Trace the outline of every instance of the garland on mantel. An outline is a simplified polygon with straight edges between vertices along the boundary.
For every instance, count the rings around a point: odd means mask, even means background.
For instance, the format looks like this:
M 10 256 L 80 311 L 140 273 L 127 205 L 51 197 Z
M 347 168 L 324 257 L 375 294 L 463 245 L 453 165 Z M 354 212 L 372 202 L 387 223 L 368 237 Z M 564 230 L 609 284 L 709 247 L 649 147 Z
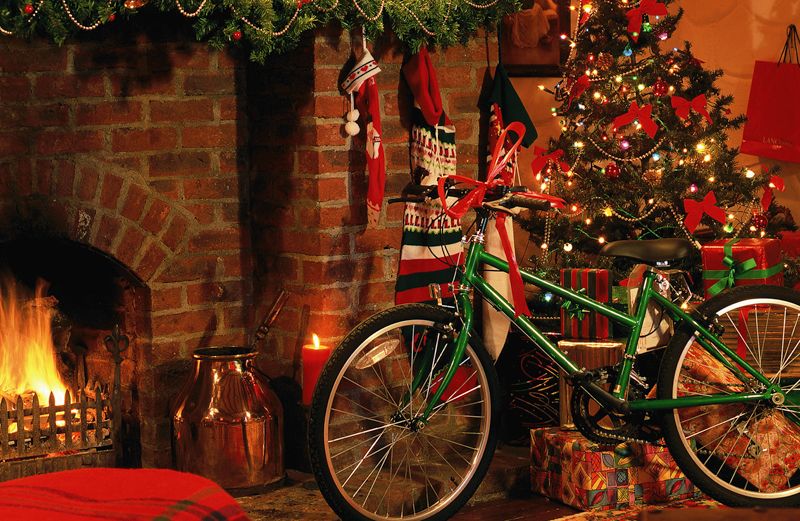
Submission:
M 268 55 L 284 51 L 296 45 L 302 33 L 336 20 L 345 28 L 364 26 L 368 37 L 374 39 L 390 27 L 401 41 L 414 51 L 424 44 L 446 46 L 464 41 L 480 27 L 492 27 L 503 15 L 518 10 L 520 0 L 129 0 L 9 0 L 0 7 L 0 35 L 30 37 L 34 35 L 45 35 L 60 45 L 77 32 L 90 31 L 115 23 L 124 23 L 126 19 L 143 11 L 177 12 L 193 21 L 198 40 L 207 40 L 214 48 L 230 44 L 240 45 L 249 42 L 251 59 L 262 63 Z

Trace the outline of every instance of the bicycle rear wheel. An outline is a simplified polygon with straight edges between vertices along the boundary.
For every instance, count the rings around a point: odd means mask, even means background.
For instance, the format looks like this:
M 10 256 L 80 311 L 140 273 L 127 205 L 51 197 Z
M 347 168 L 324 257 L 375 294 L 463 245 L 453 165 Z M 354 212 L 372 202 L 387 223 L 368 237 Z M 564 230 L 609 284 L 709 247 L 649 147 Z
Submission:
M 402 519 L 419 520 L 447 519 L 454 514 L 474 493 L 486 472 L 496 445 L 495 412 L 498 408 L 497 377 L 489 355 L 471 339 L 456 375 L 426 424 L 420 422 L 420 416 L 437 387 L 453 353 L 454 333 L 448 326 L 458 327 L 458 320 L 444 309 L 422 304 L 395 307 L 371 317 L 351 332 L 333 353 L 318 382 L 310 410 L 309 447 L 313 469 L 322 494 L 336 513 L 344 519 L 377 520 Z M 415 376 L 420 385 L 410 394 Z
M 800 501 L 800 401 L 793 404 L 788 396 L 800 389 L 800 294 L 785 288 L 770 286 L 735 287 L 704 303 L 699 310 L 706 317 L 717 317 L 718 325 L 725 329 L 721 339 L 744 360 L 787 393 L 787 402 L 779 404 L 762 401 L 713 405 L 674 409 L 662 416 L 664 437 L 671 453 L 681 469 L 700 489 L 717 500 L 732 506 L 798 506 Z M 684 326 L 675 335 L 664 356 L 658 386 L 659 398 L 666 399 L 684 396 L 752 392 L 762 394 L 767 387 L 755 379 L 745 377 L 739 365 L 720 361 L 698 344 L 691 328 Z

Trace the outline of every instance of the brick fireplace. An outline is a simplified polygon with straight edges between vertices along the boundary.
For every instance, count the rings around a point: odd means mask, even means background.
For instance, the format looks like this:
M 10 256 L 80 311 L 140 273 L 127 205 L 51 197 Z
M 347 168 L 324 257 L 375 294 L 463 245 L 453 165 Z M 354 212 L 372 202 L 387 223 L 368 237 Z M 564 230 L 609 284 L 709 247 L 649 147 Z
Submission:
M 298 346 L 313 332 L 332 345 L 363 317 L 392 303 L 401 228 L 402 207 L 386 207 L 378 228 L 366 229 L 363 141 L 345 138 L 342 125 L 347 103 L 336 87 L 349 53 L 349 35 L 335 28 L 307 35 L 297 50 L 257 66 L 235 51 L 214 51 L 168 22 L 146 30 L 118 30 L 58 47 L 42 41 L 1 40 L 0 50 L 0 244 L 22 239 L 59 240 L 84 248 L 116 267 L 128 282 L 122 311 L 124 332 L 132 339 L 125 361 L 143 466 L 171 466 L 169 404 L 186 378 L 193 348 L 246 343 L 280 287 L 286 287 L 291 296 L 260 355 L 259 366 L 271 376 L 297 377 Z M 487 67 L 496 63 L 496 38 L 482 36 L 461 47 L 434 54 L 446 106 L 457 128 L 460 173 L 475 176 L 480 155 L 478 95 L 487 79 Z M 407 181 L 410 95 L 399 77 L 403 54 L 389 39 L 375 43 L 374 53 L 384 71 L 379 75 L 388 176 L 386 196 L 396 193 Z

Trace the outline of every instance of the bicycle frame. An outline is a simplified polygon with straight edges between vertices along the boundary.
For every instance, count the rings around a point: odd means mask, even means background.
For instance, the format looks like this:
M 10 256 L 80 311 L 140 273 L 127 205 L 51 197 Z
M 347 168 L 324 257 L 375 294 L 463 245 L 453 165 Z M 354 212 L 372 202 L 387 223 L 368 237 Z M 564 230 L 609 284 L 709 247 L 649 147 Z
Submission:
M 489 219 L 487 210 L 478 209 L 477 231 L 470 240 L 460 284 L 454 289 L 463 326 L 457 337 L 453 357 L 440 385 L 429 402 L 423 416 L 426 420 L 439 402 L 463 358 L 474 317 L 469 292 L 472 287 L 493 306 L 504 314 L 560 367 L 575 384 L 581 386 L 598 402 L 619 412 L 638 411 L 649 411 L 706 405 L 767 400 L 782 392 L 779 387 L 745 361 L 733 350 L 727 347 L 710 329 L 652 288 L 657 274 L 655 270 L 647 270 L 644 275 L 635 315 L 630 315 L 582 294 L 527 272 L 520 272 L 524 281 L 587 309 L 607 317 L 613 322 L 629 329 L 628 339 L 618 377 L 611 393 L 584 378 L 587 374 L 551 341 L 525 315 L 515 316 L 514 306 L 482 278 L 478 268 L 484 264 L 508 274 L 509 266 L 507 262 L 485 251 L 482 239 Z M 652 300 L 660 305 L 676 323 L 686 322 L 694 329 L 696 341 L 744 382 L 752 379 L 764 385 L 764 392 L 750 392 L 681 397 L 673 399 L 651 399 L 627 400 L 627 390 L 639 340 L 648 305 Z M 800 402 L 800 390 L 785 398 Z

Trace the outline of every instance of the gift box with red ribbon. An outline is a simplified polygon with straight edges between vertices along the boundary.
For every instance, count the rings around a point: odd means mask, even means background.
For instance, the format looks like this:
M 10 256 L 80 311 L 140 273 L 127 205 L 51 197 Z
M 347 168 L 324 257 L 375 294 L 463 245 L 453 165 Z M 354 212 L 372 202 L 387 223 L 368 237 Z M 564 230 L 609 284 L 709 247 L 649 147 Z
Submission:
M 561 310 L 561 333 L 565 338 L 582 339 L 605 339 L 610 338 L 610 327 L 608 318 L 597 313 L 582 308 L 579 304 L 565 301 Z M 560 282 L 563 287 L 570 288 L 598 301 L 610 304 L 612 288 L 608 270 L 602 269 L 580 268 L 582 269 L 562 269 L 560 273 Z
M 531 479 L 534 492 L 582 510 L 604 510 L 619 509 L 639 505 L 668 502 L 692 498 L 701 495 L 696 488 L 681 472 L 665 447 L 651 444 L 625 443 L 615 446 L 602 446 L 588 440 L 578 432 L 562 430 L 558 428 L 531 429 Z
M 703 245 L 701 253 L 702 257 L 704 286 L 706 299 L 711 297 L 730 287 L 762 284 L 783 285 L 783 266 L 780 241 L 776 239 L 725 239 L 714 241 Z

